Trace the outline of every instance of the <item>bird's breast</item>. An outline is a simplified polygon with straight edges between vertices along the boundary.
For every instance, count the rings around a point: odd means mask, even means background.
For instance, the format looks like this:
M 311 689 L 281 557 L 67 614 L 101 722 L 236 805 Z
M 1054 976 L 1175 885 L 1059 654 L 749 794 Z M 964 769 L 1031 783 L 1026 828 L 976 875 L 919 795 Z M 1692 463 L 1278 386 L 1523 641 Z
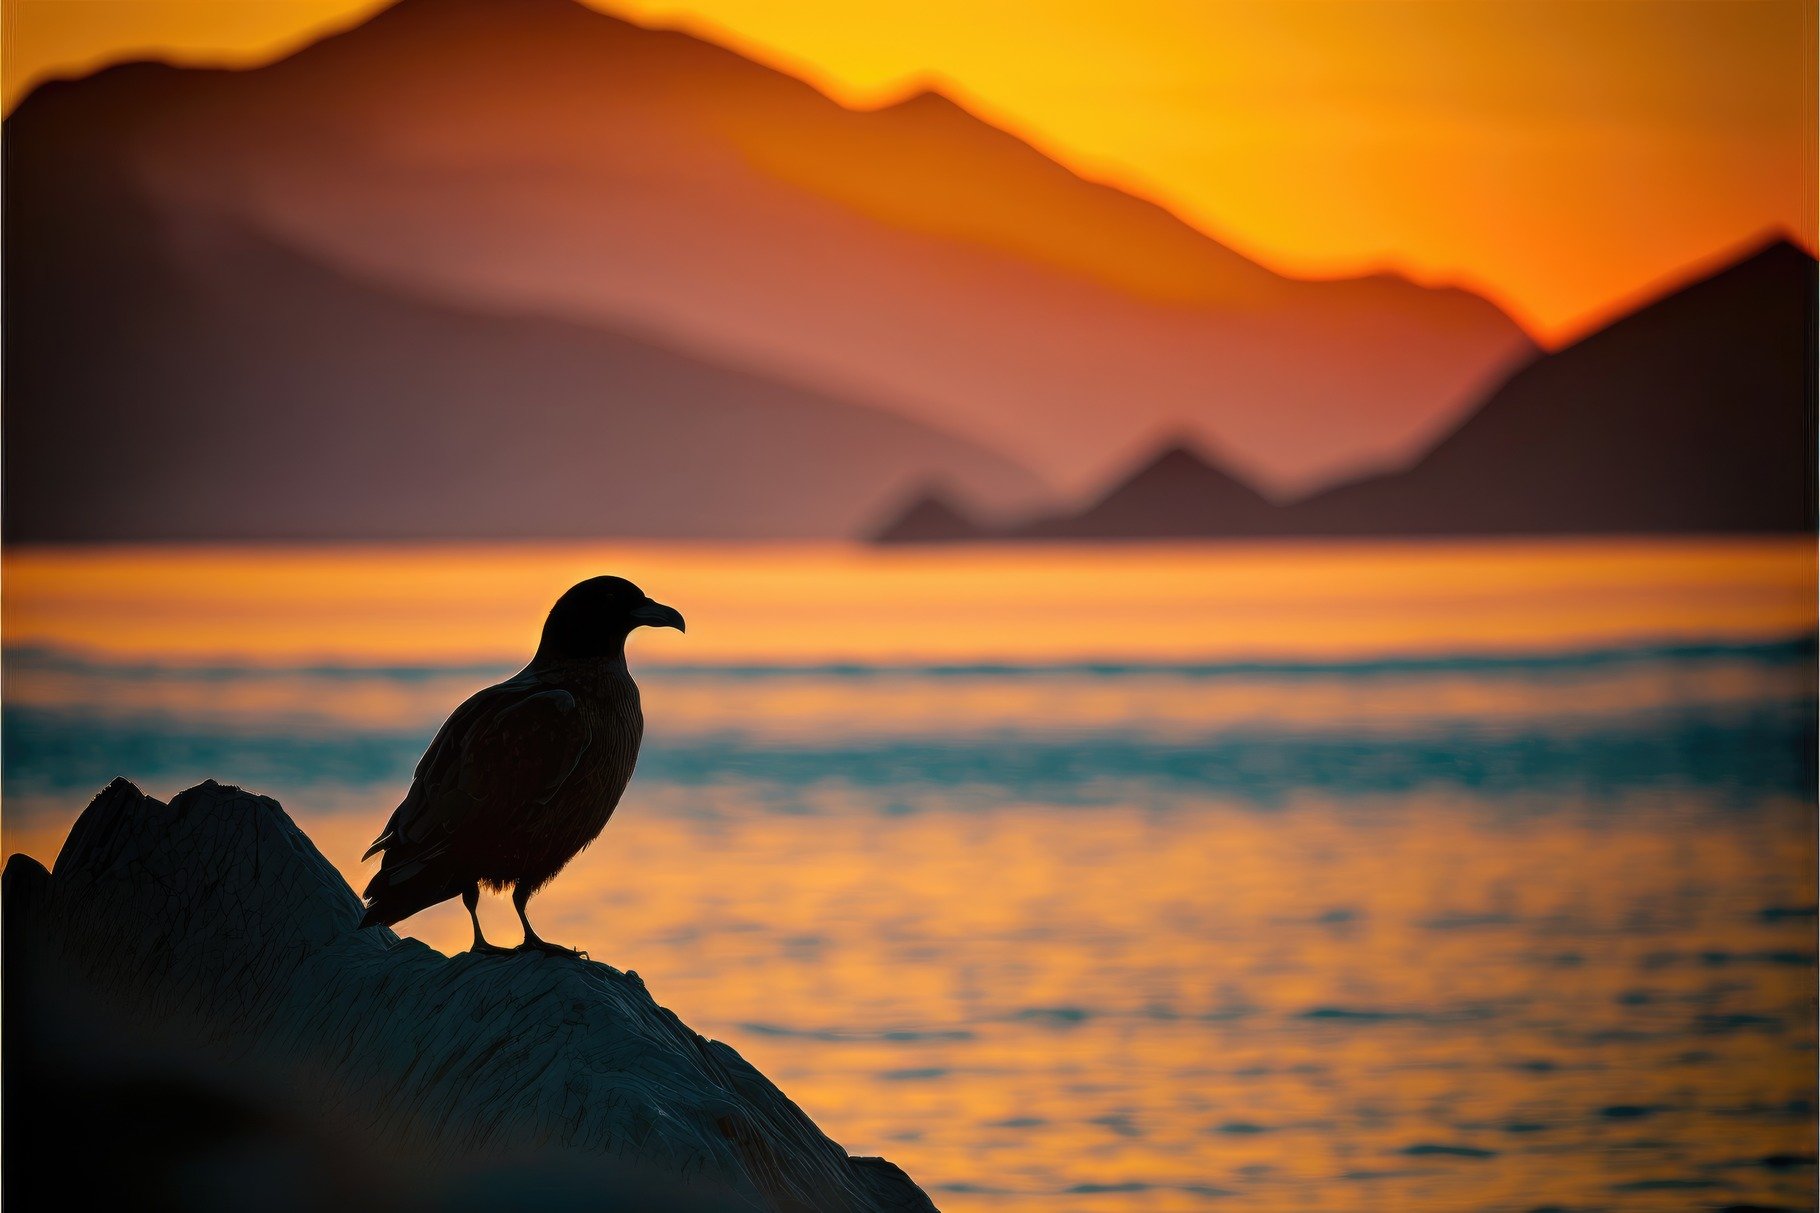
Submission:
M 577 696 L 591 740 L 582 758 L 578 791 L 586 804 L 580 807 L 586 825 L 597 833 L 614 810 L 631 777 L 642 741 L 643 717 L 637 688 L 628 676 L 620 676 Z

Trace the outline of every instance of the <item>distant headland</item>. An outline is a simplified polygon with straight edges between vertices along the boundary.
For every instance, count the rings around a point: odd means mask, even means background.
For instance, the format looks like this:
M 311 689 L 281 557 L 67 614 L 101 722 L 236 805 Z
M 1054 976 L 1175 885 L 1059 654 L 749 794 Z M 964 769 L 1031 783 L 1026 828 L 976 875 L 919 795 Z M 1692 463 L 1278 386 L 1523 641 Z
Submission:
M 1797 533 L 1814 529 L 1816 263 L 1811 254 L 1778 238 L 1749 256 L 1650 304 L 1558 352 L 1541 355 L 1511 375 L 1475 412 L 1410 468 L 1364 477 L 1292 502 L 1275 503 L 1188 443 L 1172 444 L 1082 508 L 996 525 L 951 493 L 935 490 L 912 501 L 875 535 L 884 544 L 1020 540 L 1115 540 L 1324 536 Z

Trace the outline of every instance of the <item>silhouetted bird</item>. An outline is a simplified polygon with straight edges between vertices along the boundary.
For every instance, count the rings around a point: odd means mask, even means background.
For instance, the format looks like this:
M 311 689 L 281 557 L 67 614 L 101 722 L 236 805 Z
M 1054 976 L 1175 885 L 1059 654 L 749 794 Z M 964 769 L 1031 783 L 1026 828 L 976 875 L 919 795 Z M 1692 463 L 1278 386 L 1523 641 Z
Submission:
M 633 772 L 644 727 L 638 690 L 626 667 L 624 644 L 632 629 L 642 626 L 685 628 L 683 616 L 619 577 L 595 577 L 563 593 L 548 616 L 531 664 L 514 677 L 469 697 L 446 721 L 418 765 L 411 789 L 363 860 L 383 850 L 383 864 L 364 891 L 367 909 L 361 925 L 392 924 L 428 907 L 460 895 L 473 920 L 475 952 L 511 952 L 485 941 L 477 912 L 480 886 L 514 889 L 513 901 L 525 930 L 524 948 L 571 956 L 576 952 L 539 939 L 526 916 L 526 902 L 598 835 L 614 811 Z

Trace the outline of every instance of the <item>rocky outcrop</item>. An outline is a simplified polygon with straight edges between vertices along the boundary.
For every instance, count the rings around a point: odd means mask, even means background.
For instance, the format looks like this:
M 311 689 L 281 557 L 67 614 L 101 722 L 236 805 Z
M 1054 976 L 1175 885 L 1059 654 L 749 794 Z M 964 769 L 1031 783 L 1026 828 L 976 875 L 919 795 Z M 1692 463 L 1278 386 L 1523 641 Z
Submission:
M 8 1195 L 36 1208 L 31 1185 L 53 1182 L 62 1197 L 101 1183 L 100 1194 L 135 1194 L 150 1207 L 322 1207 L 927 1210 L 931 1203 L 904 1173 L 882 1159 L 850 1157 L 733 1048 L 699 1036 L 654 1000 L 638 976 L 601 963 L 543 956 L 447 957 L 383 928 L 358 930 L 359 899 L 274 800 L 207 782 L 163 804 L 119 779 L 88 806 L 50 871 L 20 855 L 5 867 Z M 106 1173 L 49 1165 L 75 1132 L 109 1159 Z

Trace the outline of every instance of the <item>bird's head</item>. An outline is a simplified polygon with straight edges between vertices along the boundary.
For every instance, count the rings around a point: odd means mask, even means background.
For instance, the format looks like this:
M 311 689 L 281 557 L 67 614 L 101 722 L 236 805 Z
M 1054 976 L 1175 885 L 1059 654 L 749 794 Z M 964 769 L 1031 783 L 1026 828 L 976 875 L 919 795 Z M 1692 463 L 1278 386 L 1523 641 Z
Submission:
M 684 616 L 674 608 L 655 601 L 627 579 L 601 575 L 578 583 L 558 598 L 546 621 L 537 656 L 540 660 L 567 660 L 620 655 L 629 632 L 641 626 L 685 628 Z

